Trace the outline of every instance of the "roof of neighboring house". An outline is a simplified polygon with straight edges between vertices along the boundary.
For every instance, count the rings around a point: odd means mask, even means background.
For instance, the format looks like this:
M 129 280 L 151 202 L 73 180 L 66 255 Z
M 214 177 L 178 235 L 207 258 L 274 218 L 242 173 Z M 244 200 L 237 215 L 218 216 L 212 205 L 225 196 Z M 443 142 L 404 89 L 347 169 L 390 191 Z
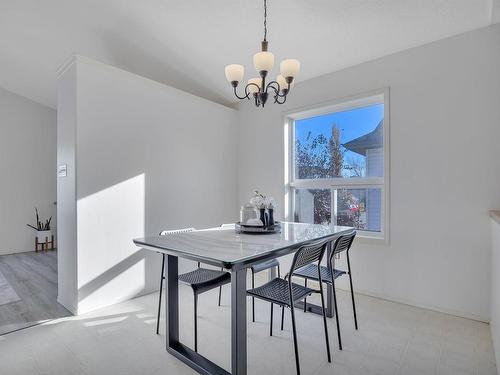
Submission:
M 370 149 L 381 148 L 383 147 L 383 120 L 381 120 L 377 126 L 373 131 L 343 144 L 345 148 L 351 151 L 359 154 L 366 157 L 366 150 Z

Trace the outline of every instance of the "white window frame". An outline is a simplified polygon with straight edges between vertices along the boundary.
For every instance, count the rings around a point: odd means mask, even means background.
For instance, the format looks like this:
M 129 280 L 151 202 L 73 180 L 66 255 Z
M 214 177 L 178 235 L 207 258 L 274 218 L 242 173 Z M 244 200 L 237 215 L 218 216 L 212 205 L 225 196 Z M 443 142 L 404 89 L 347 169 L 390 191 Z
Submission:
M 389 199 L 390 167 L 390 116 L 389 87 L 353 96 L 338 99 L 305 108 L 301 108 L 284 113 L 284 119 L 285 181 L 285 218 L 289 221 L 293 221 L 295 209 L 294 189 L 304 188 L 317 189 L 331 189 L 333 195 L 333 189 L 344 188 L 380 188 L 382 192 L 381 232 L 376 232 L 357 230 L 358 237 L 369 242 L 389 242 Z M 303 119 L 367 106 L 384 103 L 384 132 L 383 136 L 384 146 L 384 177 L 364 177 L 317 179 L 295 179 L 295 171 L 294 164 L 295 156 L 294 133 L 295 129 L 294 122 Z M 332 211 L 332 222 L 334 213 Z

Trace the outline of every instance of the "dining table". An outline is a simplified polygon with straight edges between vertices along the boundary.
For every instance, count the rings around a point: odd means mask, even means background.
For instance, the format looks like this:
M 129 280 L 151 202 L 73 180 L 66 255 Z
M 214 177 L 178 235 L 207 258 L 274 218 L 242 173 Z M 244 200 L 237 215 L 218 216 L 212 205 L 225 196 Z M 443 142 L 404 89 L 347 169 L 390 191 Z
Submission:
M 233 228 L 212 228 L 161 236 L 152 236 L 132 240 L 138 247 L 166 255 L 165 278 L 166 350 L 200 374 L 222 374 L 247 375 L 247 269 L 259 263 L 294 253 L 302 246 L 321 240 L 333 241 L 341 235 L 350 233 L 355 229 L 351 227 L 287 222 L 281 222 L 281 230 L 277 233 L 255 234 L 240 233 Z M 231 273 L 231 371 L 229 372 L 179 341 L 179 310 L 178 271 L 179 257 L 225 269 Z M 328 315 L 333 316 L 331 289 L 327 294 Z M 311 312 L 316 312 L 312 304 L 308 303 Z M 269 277 L 275 277 L 274 271 Z

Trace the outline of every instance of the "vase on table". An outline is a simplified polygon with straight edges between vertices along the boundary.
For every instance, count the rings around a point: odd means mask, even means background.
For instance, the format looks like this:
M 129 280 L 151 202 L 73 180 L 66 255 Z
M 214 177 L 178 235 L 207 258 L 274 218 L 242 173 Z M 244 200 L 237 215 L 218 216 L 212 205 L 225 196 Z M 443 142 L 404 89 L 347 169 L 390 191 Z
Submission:
M 274 226 L 275 222 L 274 223 L 273 208 L 269 208 L 268 211 L 268 221 L 267 225 L 270 226 Z
M 261 208 L 260 211 L 260 219 L 265 227 L 269 226 L 268 225 L 268 217 L 265 211 L 267 210 L 265 208 Z

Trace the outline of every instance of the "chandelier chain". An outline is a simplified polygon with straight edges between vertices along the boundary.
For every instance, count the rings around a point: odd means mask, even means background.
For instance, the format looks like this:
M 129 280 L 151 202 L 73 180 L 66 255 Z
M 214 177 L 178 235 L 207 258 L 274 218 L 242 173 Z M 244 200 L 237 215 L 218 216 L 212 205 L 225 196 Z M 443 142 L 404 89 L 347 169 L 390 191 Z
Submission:
M 264 41 L 266 41 L 267 35 L 267 0 L 264 0 Z

